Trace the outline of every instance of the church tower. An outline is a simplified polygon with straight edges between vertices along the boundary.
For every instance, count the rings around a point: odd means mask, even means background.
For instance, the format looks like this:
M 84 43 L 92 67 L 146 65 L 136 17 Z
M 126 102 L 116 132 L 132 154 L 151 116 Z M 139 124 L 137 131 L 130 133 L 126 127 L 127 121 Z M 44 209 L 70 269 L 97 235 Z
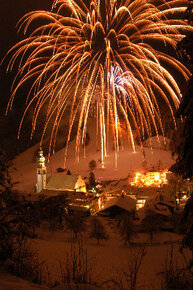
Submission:
M 37 183 L 36 188 L 37 192 L 40 192 L 41 190 L 46 188 L 46 174 L 45 157 L 43 156 L 43 152 L 41 146 L 40 149 L 38 153 L 37 162 L 38 163 L 37 168 Z

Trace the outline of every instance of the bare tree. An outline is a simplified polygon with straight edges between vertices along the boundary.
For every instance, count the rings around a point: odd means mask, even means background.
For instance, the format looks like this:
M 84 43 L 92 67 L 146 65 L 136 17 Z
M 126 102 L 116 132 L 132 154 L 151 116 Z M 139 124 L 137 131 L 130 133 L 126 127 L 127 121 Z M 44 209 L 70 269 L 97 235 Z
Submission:
M 172 289 L 178 290 L 182 290 L 180 289 L 187 290 L 192 290 L 193 280 L 193 275 L 186 262 L 185 260 L 185 264 L 180 263 L 180 268 L 174 258 L 173 251 L 173 244 L 170 251 L 170 253 L 166 256 L 165 261 L 165 263 L 163 271 L 159 274 L 162 274 L 161 287 L 161 289 L 166 290 L 174 290 Z
M 90 233 L 90 238 L 93 238 L 97 240 L 97 243 L 99 246 L 100 240 L 107 240 L 109 238 L 107 233 L 103 224 L 97 217 L 93 217 L 91 220 L 91 225 L 90 223 L 91 228 Z
M 77 212 L 78 213 L 76 213 L 65 215 L 65 219 L 66 225 L 68 229 L 72 230 L 73 236 L 73 238 L 77 239 L 78 234 L 80 234 L 86 230 L 86 223 L 85 219 L 82 214 Z
M 83 284 L 85 285 L 89 285 L 89 288 L 83 288 L 86 289 L 92 289 L 91 286 L 93 284 L 91 276 L 92 276 L 92 266 L 88 260 L 87 250 L 84 246 L 80 239 L 78 243 L 79 244 L 71 244 L 71 250 L 67 252 L 66 253 L 66 257 L 64 261 L 60 261 L 59 263 L 62 283 L 65 288 L 63 289 L 84 289 L 77 286 Z
M 129 214 L 124 214 L 120 216 L 119 215 L 118 226 L 119 230 L 121 237 L 122 235 L 122 239 L 124 242 L 125 247 L 126 245 L 131 243 L 131 240 L 134 235 L 136 232 L 135 227 L 134 227 L 132 219 Z
M 127 289 L 131 290 L 135 290 L 138 289 L 137 286 L 137 281 L 139 270 L 142 264 L 143 259 L 146 253 L 145 252 L 145 247 L 143 246 L 144 247 L 133 248 L 130 253 L 129 258 L 128 264 L 122 271 L 118 270 L 116 270 L 117 274 L 114 278 L 108 281 L 103 282 L 102 288 L 103 286 L 108 287 L 104 289 L 124 290 Z
M 23 240 L 18 240 L 15 244 L 13 255 L 11 260 L 9 261 L 8 266 L 9 270 L 11 273 L 23 278 L 28 279 L 32 281 L 37 284 L 49 284 L 49 272 L 46 264 L 45 261 L 40 259 L 37 251 L 33 249 L 32 248 L 29 242 L 25 237 Z
M 148 210 L 145 217 L 142 221 L 141 223 L 141 227 L 142 231 L 144 231 L 150 234 L 150 240 L 152 244 L 153 238 L 153 233 L 159 230 L 161 226 L 162 221 L 162 217 L 154 213 L 153 211 L 149 210 Z

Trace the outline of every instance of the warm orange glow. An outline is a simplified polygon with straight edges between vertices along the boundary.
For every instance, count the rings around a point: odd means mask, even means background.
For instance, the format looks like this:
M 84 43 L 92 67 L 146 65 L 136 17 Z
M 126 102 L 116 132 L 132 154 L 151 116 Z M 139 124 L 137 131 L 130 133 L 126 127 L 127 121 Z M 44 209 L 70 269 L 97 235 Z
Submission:
M 98 198 L 98 205 L 99 211 L 101 208 L 101 200 L 102 199 Z
M 155 186 L 157 187 L 161 185 L 167 184 L 167 182 L 166 175 L 167 171 L 157 172 L 159 171 L 148 171 L 150 172 L 140 173 L 136 173 L 134 178 L 132 182 L 131 181 L 131 185 L 142 187 L 145 186 Z
M 146 200 L 144 199 L 142 200 L 137 200 L 136 206 L 136 210 L 138 210 L 143 207 L 144 207 Z
M 116 165 L 118 156 L 120 132 L 119 128 L 120 120 L 123 119 L 128 136 L 135 153 L 135 144 L 134 131 L 142 145 L 143 136 L 151 136 L 154 130 L 157 135 L 164 132 L 162 124 L 160 107 L 158 101 L 158 95 L 171 114 L 175 126 L 174 110 L 178 107 L 181 96 L 180 90 L 176 81 L 170 71 L 177 71 L 183 80 L 187 80 L 190 74 L 187 68 L 176 59 L 169 55 L 170 51 L 173 55 L 177 43 L 182 39 L 187 32 L 193 29 L 188 23 L 178 17 L 186 12 L 187 1 L 159 0 L 124 0 L 120 1 L 112 0 L 99 0 L 87 1 L 63 0 L 55 0 L 51 12 L 41 11 L 32 12 L 25 15 L 19 23 L 19 29 L 24 28 L 24 32 L 32 31 L 28 38 L 15 45 L 10 52 L 14 52 L 7 69 L 11 71 L 15 62 L 18 70 L 14 81 L 12 94 L 7 109 L 11 109 L 15 95 L 20 87 L 32 80 L 32 86 L 27 97 L 25 110 L 20 126 L 18 136 L 25 116 L 29 108 L 33 107 L 34 112 L 33 116 L 31 138 L 34 133 L 40 112 L 46 107 L 47 112 L 44 129 L 42 133 L 41 145 L 51 122 L 49 153 L 53 152 L 58 131 L 63 118 L 68 126 L 68 134 L 65 153 L 66 160 L 68 145 L 75 125 L 77 130 L 76 139 L 76 157 L 79 161 L 80 145 L 85 143 L 89 113 L 92 111 L 97 121 L 97 136 L 100 143 L 102 166 L 106 155 L 108 139 L 113 135 Z M 39 27 L 33 23 L 46 23 Z M 45 20 L 42 22 L 35 21 L 40 18 Z M 113 134 L 108 134 L 111 129 Z M 108 124 L 113 124 L 112 128 Z

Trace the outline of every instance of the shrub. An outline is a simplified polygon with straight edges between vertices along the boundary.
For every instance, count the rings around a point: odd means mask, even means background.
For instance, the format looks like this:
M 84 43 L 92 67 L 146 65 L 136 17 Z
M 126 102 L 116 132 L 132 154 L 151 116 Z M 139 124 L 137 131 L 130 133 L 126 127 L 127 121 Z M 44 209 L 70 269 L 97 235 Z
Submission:
M 67 171 L 66 170 L 65 168 L 58 167 L 56 170 L 58 173 L 63 172 Z
M 37 251 L 32 249 L 29 242 L 28 243 L 27 239 L 23 239 L 22 241 L 17 241 L 15 245 L 13 255 L 11 260 L 9 260 L 8 265 L 8 270 L 13 274 L 18 276 L 22 278 L 28 279 L 32 281 L 37 284 L 43 284 L 43 283 L 47 284 L 49 283 L 48 279 L 49 275 L 45 261 L 40 261 L 39 256 Z

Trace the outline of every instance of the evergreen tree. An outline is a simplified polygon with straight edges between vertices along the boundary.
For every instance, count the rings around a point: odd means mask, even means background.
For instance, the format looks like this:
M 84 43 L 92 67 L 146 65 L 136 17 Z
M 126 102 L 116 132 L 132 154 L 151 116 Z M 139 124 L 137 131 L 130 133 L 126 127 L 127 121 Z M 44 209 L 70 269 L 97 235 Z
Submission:
M 11 178 L 9 174 L 9 170 L 10 164 L 4 154 L 3 154 L 1 150 L 0 151 L 0 208 L 7 206 L 7 202 L 8 204 L 11 200 L 12 194 L 12 185 Z
M 182 223 L 183 224 L 185 229 L 185 233 L 184 238 L 182 242 L 183 243 L 183 247 L 189 248 L 192 252 L 193 255 L 193 192 L 188 200 L 186 204 L 183 212 Z M 193 258 L 192 260 L 192 268 L 193 266 Z
M 71 171 L 68 169 L 67 171 L 67 175 L 72 175 Z
M 192 274 L 193 274 L 193 193 L 191 193 L 191 197 L 188 200 L 185 206 L 183 213 L 182 220 L 182 224 L 184 231 L 184 237 L 182 241 L 182 245 L 181 250 L 182 252 L 184 248 L 188 248 L 192 253 L 192 256 L 189 261 L 188 269 L 190 269 Z
M 172 171 L 180 175 L 184 178 L 188 178 L 193 176 L 193 161 L 192 163 L 193 157 L 193 76 L 191 76 L 189 80 L 177 113 L 177 117 L 183 120 L 182 129 L 179 135 L 180 143 L 178 147 L 175 150 L 177 154 L 177 158 L 176 163 L 169 169 Z M 191 32 L 178 43 L 178 50 L 184 54 L 188 60 L 188 64 L 192 73 L 193 71 L 193 33 Z M 186 17 L 191 26 L 193 22 L 193 1 L 191 0 L 188 7 L 186 11 Z
M 8 170 L 9 166 L 9 165 L 3 153 L 0 150 L 0 189 L 2 193 L 4 191 L 10 189 L 11 185 L 11 178 L 10 178 Z
M 94 173 L 92 172 L 90 172 L 89 177 L 89 190 L 95 190 L 96 189 L 96 185 Z
M 188 82 L 187 88 L 183 96 L 178 112 L 177 116 L 183 118 L 182 140 L 176 151 L 178 156 L 177 161 L 171 168 L 172 172 L 180 174 L 184 178 L 193 178 L 193 115 L 193 76 L 192 74 Z M 183 214 L 182 223 L 184 227 L 185 234 L 182 243 L 182 248 L 189 248 L 193 252 L 193 192 L 191 196 L 187 202 Z M 193 73 L 193 32 L 190 32 L 186 37 L 181 40 L 178 45 L 178 49 L 185 55 L 188 60 L 188 64 L 190 68 L 191 73 Z M 188 0 L 189 4 L 186 13 L 186 18 L 191 26 L 193 23 L 193 0 Z M 193 258 L 190 262 L 189 268 L 193 268 Z
M 17 248 L 19 243 L 27 237 L 31 236 L 34 232 L 34 218 L 35 216 L 34 211 L 30 202 L 23 201 L 19 199 L 18 193 L 12 190 L 12 185 L 11 178 L 9 174 L 9 168 L 10 164 L 4 154 L 0 150 L 0 261 L 5 261 L 7 258 L 12 259 L 14 253 Z

